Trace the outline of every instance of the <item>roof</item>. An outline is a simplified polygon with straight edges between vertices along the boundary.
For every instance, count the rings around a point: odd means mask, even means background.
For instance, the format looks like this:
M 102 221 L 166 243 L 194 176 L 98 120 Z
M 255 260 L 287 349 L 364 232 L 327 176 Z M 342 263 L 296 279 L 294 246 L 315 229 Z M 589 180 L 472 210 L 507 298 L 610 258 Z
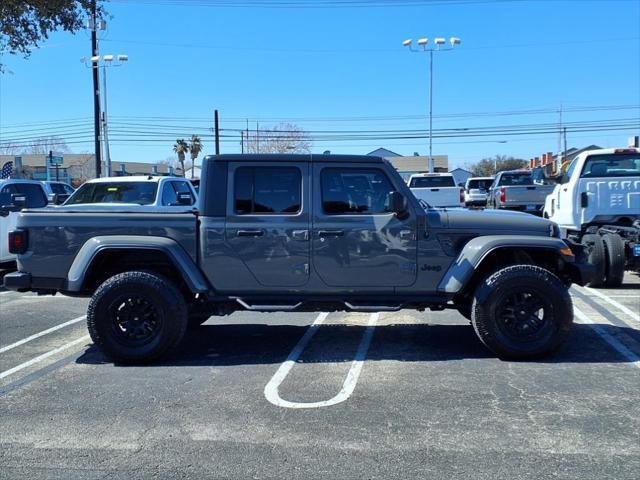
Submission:
M 456 172 L 458 171 L 467 173 L 471 174 L 473 173 L 468 170 L 459 167 L 452 170 L 450 170 L 450 173 Z
M 392 157 L 397 157 L 401 156 L 401 155 L 382 147 L 379 148 L 367 154 L 369 156 Z
M 150 175 L 140 175 L 138 176 L 107 177 L 94 179 L 85 182 L 88 183 L 112 183 L 135 182 L 159 182 L 163 179 L 170 178 L 178 178 L 182 179 L 182 177 L 171 177 L 159 175 L 154 176 Z
M 319 154 L 224 154 L 222 155 L 210 155 L 205 157 L 204 161 L 242 162 L 298 162 L 311 163 L 315 162 L 358 163 L 374 163 L 383 162 L 382 158 L 374 156 L 362 155 Z
M 6 183 L 14 183 L 33 184 L 37 184 L 41 186 L 42 186 L 42 182 L 38 181 L 39 180 L 21 179 L 16 179 L 10 178 L 8 179 L 0 179 L 0 185 L 2 185 Z

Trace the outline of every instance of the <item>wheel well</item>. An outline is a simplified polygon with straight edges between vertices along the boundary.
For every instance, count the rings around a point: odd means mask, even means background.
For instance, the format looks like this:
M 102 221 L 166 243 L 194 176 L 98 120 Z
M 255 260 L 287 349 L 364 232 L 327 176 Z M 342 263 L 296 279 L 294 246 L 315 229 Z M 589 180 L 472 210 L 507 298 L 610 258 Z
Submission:
M 83 283 L 82 290 L 91 293 L 107 279 L 117 274 L 129 271 L 144 271 L 156 273 L 172 281 L 181 292 L 187 295 L 192 294 L 181 273 L 167 254 L 161 250 L 147 249 L 129 249 L 125 250 L 109 250 L 98 253 L 89 266 Z
M 494 250 L 484 257 L 467 282 L 461 292 L 459 292 L 454 300 L 463 302 L 470 299 L 476 288 L 479 283 L 490 274 L 508 266 L 523 264 L 534 265 L 544 268 L 559 276 L 562 261 L 559 254 L 554 250 L 546 248 L 507 247 Z

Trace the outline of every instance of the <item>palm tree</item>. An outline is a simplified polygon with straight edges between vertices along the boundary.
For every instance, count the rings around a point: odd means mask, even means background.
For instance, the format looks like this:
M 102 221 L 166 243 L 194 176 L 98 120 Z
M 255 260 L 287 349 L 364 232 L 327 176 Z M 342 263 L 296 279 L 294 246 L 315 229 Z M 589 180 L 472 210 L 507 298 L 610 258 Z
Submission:
M 185 176 L 185 168 L 184 164 L 185 158 L 185 154 L 189 152 L 189 146 L 184 139 L 177 139 L 173 147 L 173 151 L 178 155 L 179 163 L 180 161 L 182 171 L 182 175 Z
M 202 150 L 203 145 L 200 138 L 196 135 L 192 135 L 189 147 L 191 154 L 192 165 L 191 172 L 191 178 L 194 179 L 195 161 L 199 154 Z

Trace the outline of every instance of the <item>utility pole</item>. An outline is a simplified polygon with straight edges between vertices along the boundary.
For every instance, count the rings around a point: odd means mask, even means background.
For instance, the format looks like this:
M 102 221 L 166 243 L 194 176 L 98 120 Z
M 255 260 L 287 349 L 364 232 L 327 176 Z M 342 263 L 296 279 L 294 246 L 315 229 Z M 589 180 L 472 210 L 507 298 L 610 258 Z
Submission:
M 241 135 L 241 153 L 244 154 L 244 131 L 240 131 Z
M 256 153 L 260 153 L 259 147 L 260 149 L 259 140 L 259 122 L 256 122 Z
M 106 72 L 106 68 L 104 65 L 102 69 L 103 81 L 103 86 L 104 106 L 102 114 L 103 124 L 105 163 L 105 176 L 110 177 L 112 172 L 111 171 L 111 162 L 109 146 L 108 133 L 107 106 L 107 87 Z
M 96 178 L 101 177 L 101 165 L 102 161 L 101 154 L 100 131 L 100 98 L 98 61 L 92 61 L 93 84 L 94 104 L 94 139 L 95 161 L 95 166 Z M 91 9 L 91 39 L 92 57 L 99 57 L 97 37 L 97 0 L 92 0 Z
M 564 153 L 561 154 L 562 136 L 563 132 L 562 119 L 562 104 L 560 104 L 559 114 L 559 118 L 558 129 L 559 127 L 558 136 L 558 155 L 556 164 L 556 168 L 559 173 L 562 164 Z
M 219 130 L 219 117 L 217 108 L 214 112 L 214 117 L 215 139 L 215 150 L 216 156 L 220 154 Z

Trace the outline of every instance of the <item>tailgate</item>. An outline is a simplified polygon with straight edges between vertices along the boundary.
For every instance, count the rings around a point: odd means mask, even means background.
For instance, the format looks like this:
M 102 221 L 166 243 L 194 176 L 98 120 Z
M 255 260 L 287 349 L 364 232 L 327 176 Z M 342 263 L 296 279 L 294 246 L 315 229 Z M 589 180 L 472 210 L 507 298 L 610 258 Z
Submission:
M 506 206 L 517 205 L 540 205 L 544 204 L 547 195 L 552 192 L 554 186 L 544 185 L 531 185 L 527 186 L 511 186 L 505 187 L 505 197 L 506 201 L 504 202 Z
M 434 187 L 432 188 L 411 188 L 411 190 L 417 198 L 423 200 L 433 207 L 452 206 L 458 206 L 461 204 L 460 199 L 460 187 Z

